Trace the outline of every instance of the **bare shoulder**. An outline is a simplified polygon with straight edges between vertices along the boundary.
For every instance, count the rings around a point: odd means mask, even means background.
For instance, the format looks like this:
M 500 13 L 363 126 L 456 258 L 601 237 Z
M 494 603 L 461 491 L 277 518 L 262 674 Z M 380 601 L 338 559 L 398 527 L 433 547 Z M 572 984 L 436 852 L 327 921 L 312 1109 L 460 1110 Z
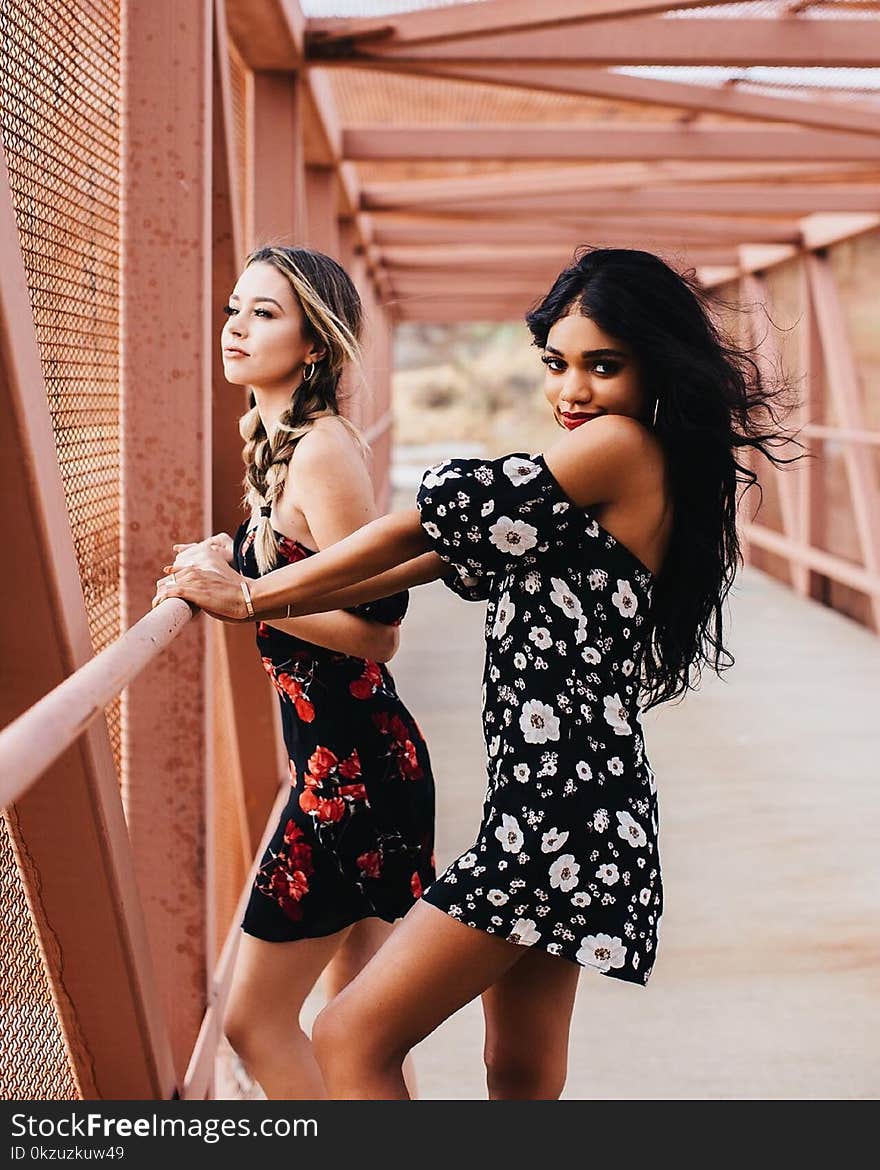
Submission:
M 307 434 L 297 443 L 292 459 L 299 473 L 308 475 L 317 474 L 327 474 L 332 468 L 338 473 L 343 470 L 364 467 L 365 461 L 363 452 L 355 436 L 342 419 L 335 417 L 320 418 Z
M 546 455 L 548 467 L 572 499 L 582 506 L 616 501 L 633 489 L 663 475 L 663 450 L 653 433 L 635 418 L 619 415 L 601 415 L 562 438 Z
M 299 507 L 307 524 L 313 546 L 323 549 L 341 539 L 374 518 L 376 511 L 372 483 L 362 449 L 355 436 L 341 419 L 329 417 L 319 420 L 296 446 L 287 483 L 292 483 L 292 502 Z
M 568 436 L 574 445 L 579 445 L 581 449 L 594 449 L 599 446 L 609 446 L 618 454 L 625 454 L 631 451 L 634 455 L 643 454 L 646 449 L 655 445 L 656 440 L 651 431 L 637 419 L 625 415 L 611 414 L 604 414 L 579 427 Z

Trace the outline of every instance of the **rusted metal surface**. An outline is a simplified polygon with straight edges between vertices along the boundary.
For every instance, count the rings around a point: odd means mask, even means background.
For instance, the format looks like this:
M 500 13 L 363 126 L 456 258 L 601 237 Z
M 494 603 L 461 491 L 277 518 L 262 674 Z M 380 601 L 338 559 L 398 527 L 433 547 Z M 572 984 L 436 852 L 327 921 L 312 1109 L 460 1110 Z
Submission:
M 310 246 L 339 260 L 340 243 L 339 234 L 339 220 L 337 206 L 337 185 L 336 174 L 333 168 L 323 166 L 309 165 L 306 169 L 307 226 L 306 237 Z
M 174 541 L 206 537 L 211 523 L 211 291 L 212 3 L 202 0 L 182 7 L 173 0 L 132 0 L 127 4 L 124 43 L 123 229 L 122 242 L 124 497 L 123 551 L 125 624 L 131 626 L 145 613 Z M 193 624 L 130 685 L 125 698 L 125 744 L 128 766 L 124 797 L 137 874 L 178 1076 L 183 1074 L 201 1022 L 210 970 L 208 947 L 208 893 L 205 882 L 206 800 L 213 763 L 206 622 Z
M 138 1098 L 170 1095 L 175 1083 L 169 1045 L 158 1003 L 110 743 L 105 722 L 94 719 L 75 743 L 6 813 L 34 929 L 41 945 L 55 1006 L 80 1093 L 88 1097 Z M 91 640 L 62 484 L 4 161 L 0 158 L 0 442 L 0 493 L 16 522 L 7 526 L 6 550 L 17 572 L 4 575 L 0 613 L 0 657 L 4 664 L 5 685 L 0 692 L 0 721 L 4 724 L 23 713 L 92 656 Z M 58 1080 L 51 1062 L 58 1045 L 46 1035 L 45 1086 Z M 41 750 L 42 742 L 28 737 L 22 747 L 28 758 Z M 34 1096 L 41 1096 L 40 1061 L 34 1067 Z M 15 1029 L 26 1026 L 23 1016 L 9 1021 Z
M 253 99 L 249 129 L 248 178 L 250 186 L 247 203 L 250 217 L 246 237 L 249 248 L 279 239 L 288 243 L 301 243 L 306 229 L 306 219 L 301 82 L 297 74 L 256 72 L 253 77 Z
M 244 516 L 241 505 L 243 468 L 238 420 L 247 408 L 246 391 L 225 381 L 219 339 L 223 321 L 221 310 L 232 290 L 244 259 L 245 213 L 238 192 L 236 161 L 247 145 L 242 136 L 247 125 L 237 104 L 235 70 L 224 67 L 238 57 L 228 40 L 222 2 L 216 8 L 213 130 L 212 251 L 212 294 L 210 310 L 210 353 L 212 388 L 212 532 L 225 531 L 233 534 Z M 219 634 L 225 644 L 215 660 L 223 666 L 216 685 L 225 702 L 230 687 L 233 695 L 224 717 L 234 720 L 231 728 L 217 726 L 218 759 L 212 784 L 222 786 L 223 795 L 217 794 L 218 814 L 237 798 L 228 786 L 241 783 L 250 855 L 259 840 L 282 770 L 286 767 L 275 695 L 258 660 L 251 627 L 222 626 Z M 227 856 L 234 861 L 238 828 L 230 841 L 218 825 L 211 834 L 214 851 L 211 862 L 215 873 L 224 872 Z M 218 890 L 215 920 L 229 913 L 229 893 Z M 238 760 L 228 758 L 227 750 L 234 743 Z M 233 774 L 218 774 L 227 767 L 226 761 Z

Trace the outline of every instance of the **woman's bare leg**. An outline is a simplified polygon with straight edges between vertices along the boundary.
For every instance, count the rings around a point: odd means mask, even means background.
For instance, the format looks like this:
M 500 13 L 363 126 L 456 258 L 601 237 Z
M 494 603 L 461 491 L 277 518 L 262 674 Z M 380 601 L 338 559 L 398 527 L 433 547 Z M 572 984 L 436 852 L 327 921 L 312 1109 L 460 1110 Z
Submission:
M 328 1002 L 335 998 L 356 977 L 391 934 L 394 925 L 374 917 L 361 920 L 353 925 L 329 962 L 321 978 L 321 985 Z
M 324 971 L 321 981 L 328 1004 L 355 978 L 391 935 L 395 925 L 374 917 L 362 920 L 354 925 Z M 415 1098 L 417 1090 L 414 1063 L 408 1056 L 404 1063 L 403 1072 L 410 1098 Z
M 224 1023 L 226 1035 L 252 1077 L 258 1082 L 269 1099 L 306 1100 L 322 1099 L 328 1095 L 309 1040 L 302 1030 L 299 1019 L 303 1002 L 317 981 L 321 972 L 345 940 L 347 930 L 324 938 L 285 942 L 267 942 L 242 933 Z
M 426 902 L 417 902 L 381 949 L 354 980 L 318 1016 L 312 1032 L 315 1051 L 330 1096 L 336 1099 L 407 1099 L 408 1094 L 400 1066 L 410 1049 L 461 1007 L 478 996 L 522 958 L 522 949 L 497 937 L 466 926 Z
M 520 960 L 482 994 L 486 1030 L 484 1047 L 489 1099 L 554 1100 L 562 1093 L 567 1073 L 569 1031 L 580 969 L 576 964 L 541 950 L 528 950 Z

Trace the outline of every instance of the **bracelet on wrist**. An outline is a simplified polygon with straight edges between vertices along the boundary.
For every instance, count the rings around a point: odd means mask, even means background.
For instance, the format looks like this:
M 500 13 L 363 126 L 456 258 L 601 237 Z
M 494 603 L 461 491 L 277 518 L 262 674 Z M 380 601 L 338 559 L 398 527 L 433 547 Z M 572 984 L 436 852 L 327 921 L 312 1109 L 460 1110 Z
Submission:
M 246 581 L 242 578 L 240 581 L 240 587 L 244 598 L 248 619 L 253 621 L 255 614 L 249 587 Z

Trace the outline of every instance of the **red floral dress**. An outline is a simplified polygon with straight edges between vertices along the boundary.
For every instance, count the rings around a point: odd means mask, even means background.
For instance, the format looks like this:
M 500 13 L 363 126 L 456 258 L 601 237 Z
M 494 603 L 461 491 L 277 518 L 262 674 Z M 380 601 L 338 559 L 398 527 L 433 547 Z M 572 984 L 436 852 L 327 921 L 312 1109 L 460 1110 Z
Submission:
M 428 751 L 418 726 L 398 696 L 392 676 L 384 665 L 315 646 L 264 623 L 257 623 L 257 643 L 265 669 L 279 696 L 285 741 L 290 759 L 290 796 L 261 863 L 242 925 L 246 933 L 270 942 L 327 936 L 369 916 L 391 921 L 403 916 L 433 878 L 434 785 Z M 350 611 L 384 624 L 400 624 L 408 605 L 408 595 L 404 592 Z M 260 576 L 253 548 L 254 529 L 243 523 L 233 539 L 237 571 L 251 577 Z M 276 532 L 280 567 L 312 555 L 312 550 Z

